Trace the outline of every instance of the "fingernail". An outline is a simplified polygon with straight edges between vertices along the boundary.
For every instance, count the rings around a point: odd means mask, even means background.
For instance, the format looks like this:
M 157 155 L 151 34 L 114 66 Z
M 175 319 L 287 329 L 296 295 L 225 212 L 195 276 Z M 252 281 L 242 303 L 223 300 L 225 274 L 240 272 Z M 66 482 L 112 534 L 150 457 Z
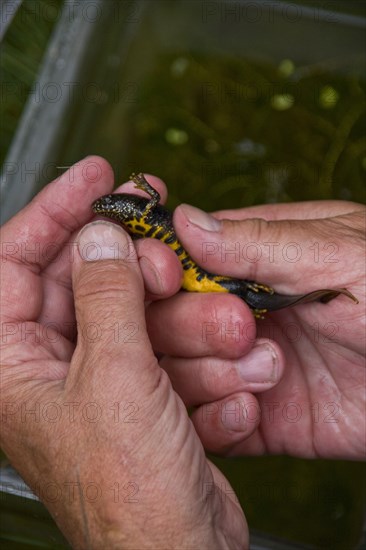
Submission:
M 85 226 L 78 234 L 77 242 L 79 254 L 84 261 L 94 261 L 110 259 L 118 260 L 121 259 L 136 259 L 136 253 L 133 244 L 124 230 L 117 225 L 109 222 L 101 221 L 96 221 Z
M 215 218 L 209 214 L 197 208 L 187 204 L 183 204 L 179 206 L 190 223 L 205 231 L 216 232 L 220 230 L 221 226 L 221 221 Z
M 226 429 L 236 432 L 245 433 L 248 427 L 246 415 L 246 404 L 239 399 L 234 400 L 229 400 L 224 403 L 221 410 L 221 419 Z
M 148 279 L 150 284 L 149 285 L 151 288 L 151 278 L 153 282 L 153 288 L 148 289 L 154 294 L 159 295 L 164 294 L 164 288 L 161 277 L 159 272 L 153 263 L 148 257 L 142 256 L 139 260 L 141 269 L 144 277 Z
M 268 344 L 261 344 L 254 347 L 246 356 L 242 357 L 238 365 L 240 375 L 245 381 L 255 383 L 275 383 L 278 379 L 278 358 L 274 348 Z

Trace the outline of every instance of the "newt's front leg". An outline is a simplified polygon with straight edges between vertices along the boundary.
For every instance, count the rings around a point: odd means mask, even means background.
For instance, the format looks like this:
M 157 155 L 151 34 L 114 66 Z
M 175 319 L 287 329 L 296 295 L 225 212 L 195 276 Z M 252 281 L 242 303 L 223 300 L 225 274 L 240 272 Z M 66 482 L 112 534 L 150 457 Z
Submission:
M 135 188 L 139 189 L 146 192 L 151 198 L 145 209 L 145 213 L 147 214 L 159 204 L 160 199 L 160 195 L 148 182 L 145 177 L 143 173 L 137 173 L 139 174 L 132 173 L 130 177 L 131 181 L 135 182 Z

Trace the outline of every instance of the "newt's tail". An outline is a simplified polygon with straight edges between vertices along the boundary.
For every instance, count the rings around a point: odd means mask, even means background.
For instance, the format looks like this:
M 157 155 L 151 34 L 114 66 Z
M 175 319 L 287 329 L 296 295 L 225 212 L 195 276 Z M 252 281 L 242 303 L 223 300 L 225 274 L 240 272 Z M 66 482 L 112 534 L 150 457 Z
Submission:
M 352 300 L 356 303 L 359 301 L 345 288 L 337 289 L 322 289 L 301 295 L 284 295 L 278 294 L 274 291 L 271 293 L 258 287 L 257 289 L 255 285 L 249 285 L 241 296 L 249 306 L 259 314 L 269 311 L 273 311 L 292 306 L 317 301 L 324 303 L 328 302 L 340 295 L 344 295 Z

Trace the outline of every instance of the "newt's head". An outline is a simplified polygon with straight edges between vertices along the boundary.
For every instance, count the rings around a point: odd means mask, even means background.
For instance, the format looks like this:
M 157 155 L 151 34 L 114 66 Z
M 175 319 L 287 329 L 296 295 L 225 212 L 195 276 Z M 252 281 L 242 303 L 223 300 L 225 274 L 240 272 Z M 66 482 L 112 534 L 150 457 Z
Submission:
M 93 213 L 103 215 L 109 217 L 110 214 L 116 213 L 120 210 L 120 205 L 116 195 L 110 194 L 101 197 L 96 200 L 92 205 Z
M 116 220 L 123 224 L 132 219 L 139 218 L 144 210 L 148 201 L 148 200 L 142 197 L 131 194 L 125 194 L 118 193 L 114 194 L 110 194 L 102 196 L 92 203 L 92 209 L 95 214 Z

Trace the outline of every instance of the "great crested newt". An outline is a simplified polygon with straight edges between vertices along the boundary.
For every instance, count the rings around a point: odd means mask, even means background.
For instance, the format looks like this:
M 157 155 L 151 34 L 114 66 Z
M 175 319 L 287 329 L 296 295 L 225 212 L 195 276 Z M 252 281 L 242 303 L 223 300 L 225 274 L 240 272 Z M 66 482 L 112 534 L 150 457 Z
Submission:
M 254 317 L 261 318 L 264 313 L 300 304 L 316 301 L 326 303 L 342 294 L 358 303 L 357 299 L 345 288 L 316 290 L 302 295 L 281 295 L 268 285 L 244 279 L 240 279 L 209 273 L 199 266 L 189 255 L 180 243 L 173 227 L 171 212 L 159 204 L 160 195 L 147 181 L 142 173 L 131 175 L 131 179 L 135 184 L 135 188 L 145 191 L 149 195 L 149 199 L 131 194 L 110 194 L 102 196 L 93 203 L 92 208 L 95 213 L 117 221 L 135 238 L 156 238 L 168 245 L 177 255 L 183 267 L 183 279 L 182 288 L 187 291 L 198 292 L 225 292 L 240 296 L 253 311 Z

